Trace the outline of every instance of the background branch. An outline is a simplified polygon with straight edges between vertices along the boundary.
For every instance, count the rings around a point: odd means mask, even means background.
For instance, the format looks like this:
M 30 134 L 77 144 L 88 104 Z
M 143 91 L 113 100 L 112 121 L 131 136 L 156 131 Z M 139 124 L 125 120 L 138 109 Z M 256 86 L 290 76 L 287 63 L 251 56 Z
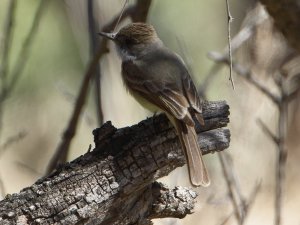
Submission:
M 18 81 L 19 80 L 24 69 L 28 58 L 29 58 L 30 49 L 34 39 L 37 33 L 38 26 L 41 20 L 41 18 L 43 14 L 43 10 L 47 1 L 45 0 L 40 0 L 38 6 L 31 26 L 22 46 L 20 53 L 19 52 L 18 57 L 11 75 L 12 77 L 8 85 L 8 87 L 6 91 L 2 97 L 6 98 L 12 91 L 15 87 Z
M 279 97 L 274 94 L 266 87 L 260 82 L 255 78 L 256 76 L 252 74 L 252 72 L 236 62 L 232 62 L 233 66 L 233 70 L 236 74 L 245 79 L 263 93 L 277 105 L 280 100 L 280 97 Z M 209 58 L 213 60 L 214 62 L 219 63 L 223 63 L 229 66 L 230 62 L 228 58 L 229 57 L 225 57 L 221 54 L 217 52 L 210 52 L 209 54 Z
M 97 22 L 95 21 L 94 12 L 94 0 L 88 0 L 87 2 L 88 8 L 87 6 L 88 12 L 87 14 L 88 16 L 89 31 L 90 47 L 91 57 L 93 57 L 96 53 L 96 51 L 98 47 L 99 41 L 98 43 L 97 30 L 96 32 Z M 95 86 L 95 97 L 94 95 L 96 106 L 96 112 L 98 120 L 98 126 L 101 126 L 103 123 L 103 113 L 102 109 L 101 92 L 101 70 L 100 63 L 98 63 L 95 70 L 94 81 L 93 79 Z
M 1 59 L 0 70 L 1 88 L 1 92 L 3 92 L 6 87 L 7 77 L 7 73 L 9 62 L 10 54 L 11 42 L 12 44 L 13 29 L 15 21 L 15 16 L 16 0 L 11 0 L 9 2 L 6 19 L 4 26 L 3 35 L 1 42 Z
M 2 97 L 6 91 L 7 87 L 7 72 L 9 63 L 9 59 L 11 44 L 13 30 L 15 17 L 16 0 L 12 0 L 9 2 L 6 19 L 4 26 L 3 36 L 0 45 L 1 62 L 0 65 L 0 138 L 1 136 L 3 120 L 3 104 L 4 98 Z
M 235 196 L 235 192 L 234 187 L 237 185 L 233 184 L 233 177 L 231 173 L 230 174 L 229 169 L 227 165 L 227 161 L 225 157 L 226 156 L 221 153 L 219 153 L 218 156 L 219 159 L 221 164 L 223 175 L 225 179 L 228 191 L 229 196 L 231 200 L 234 210 L 234 214 L 238 223 L 241 225 L 243 222 L 243 210 L 244 209 L 240 208 L 240 203 L 244 202 L 242 201 L 238 201 Z
M 8 74 L 9 51 L 11 50 L 10 45 L 12 37 L 12 31 L 14 24 L 14 13 L 16 5 L 15 0 L 11 0 L 9 6 L 7 22 L 5 30 L 6 30 L 4 41 L 4 48 L 2 58 L 0 73 L 1 84 L 0 89 L 0 136 L 2 130 L 4 103 L 5 101 L 14 89 L 16 85 L 22 74 L 24 68 L 29 57 L 30 48 L 33 41 L 36 35 L 39 22 L 40 24 L 42 14 L 42 10 L 44 7 L 46 0 L 41 0 L 36 11 L 34 18 L 28 33 L 22 46 L 21 50 L 15 63 L 13 67 L 13 71 L 11 73 L 11 78 L 8 80 L 7 78 Z
M 287 130 L 287 124 L 288 102 L 288 98 L 286 98 L 287 94 L 285 84 L 285 79 L 282 75 L 280 81 L 280 86 L 281 100 L 278 104 L 279 109 L 278 128 L 278 142 L 277 146 L 278 148 L 276 166 L 276 189 L 275 194 L 276 192 L 275 201 L 275 225 L 279 225 L 282 224 L 282 217 L 283 195 L 283 189 L 285 181 L 286 172 L 285 171 L 287 159 L 288 152 L 286 144 Z
M 269 14 L 273 17 L 276 28 L 280 31 L 281 31 L 291 46 L 297 50 L 299 54 L 300 52 L 300 42 L 299 44 L 300 36 L 300 22 L 299 18 L 300 12 L 300 8 L 299 1 L 297 0 L 279 0 L 275 1 L 271 0 L 260 0 L 260 1 L 266 8 Z
M 252 72 L 241 65 L 233 61 L 233 70 L 239 75 L 255 86 L 259 90 L 263 93 L 271 100 L 275 103 L 279 110 L 278 125 L 278 138 L 270 132 L 270 131 L 262 122 L 261 125 L 263 130 L 268 136 L 277 146 L 278 150 L 277 154 L 276 169 L 275 202 L 275 224 L 280 225 L 282 222 L 282 216 L 283 194 L 283 187 L 285 179 L 285 171 L 288 151 L 286 146 L 287 126 L 287 115 L 289 99 L 289 94 L 285 87 L 286 85 L 285 76 L 279 76 L 279 77 L 277 82 L 280 90 L 280 97 L 274 94 L 266 87 L 261 83 L 255 79 L 256 76 L 252 74 Z M 214 53 L 210 53 L 210 58 L 219 63 L 224 63 L 230 65 L 229 59 L 221 54 L 216 52 L 212 52 Z M 237 205 L 234 201 L 234 206 L 237 210 Z M 238 215 L 236 212 L 236 216 L 238 219 Z
M 263 132 L 277 145 L 279 144 L 279 138 L 274 134 L 272 132 L 262 120 L 258 119 L 257 121 Z
M 258 182 L 254 187 L 248 198 L 244 201 L 244 217 L 242 223 L 242 224 L 244 223 L 246 218 L 249 213 L 249 211 L 255 200 L 256 199 L 260 189 L 261 189 L 261 182 Z M 224 221 L 220 224 L 223 225 L 225 225 L 229 220 L 231 217 L 231 216 L 236 214 L 236 209 L 234 209 L 232 213 L 226 217 Z
M 232 54 L 233 54 L 252 36 L 254 31 L 255 31 L 256 26 L 257 26 L 267 19 L 267 15 L 263 10 L 259 10 L 259 12 L 256 16 L 254 20 L 251 20 L 251 23 L 246 24 L 232 39 L 231 42 L 231 50 Z M 206 95 L 207 91 L 209 88 L 211 83 L 223 66 L 225 64 L 215 63 L 210 69 L 204 80 L 198 89 L 199 93 L 202 97 L 202 98 L 207 99 Z M 226 46 L 222 53 L 222 57 L 220 58 L 228 58 L 229 50 L 229 46 Z
M 230 75 L 229 79 L 232 85 L 233 89 L 235 89 L 234 81 L 232 75 L 232 55 L 231 38 L 231 23 L 233 20 L 233 18 L 230 12 L 230 9 L 229 2 L 230 1 L 226 0 L 227 17 L 228 23 L 228 51 L 229 63 Z

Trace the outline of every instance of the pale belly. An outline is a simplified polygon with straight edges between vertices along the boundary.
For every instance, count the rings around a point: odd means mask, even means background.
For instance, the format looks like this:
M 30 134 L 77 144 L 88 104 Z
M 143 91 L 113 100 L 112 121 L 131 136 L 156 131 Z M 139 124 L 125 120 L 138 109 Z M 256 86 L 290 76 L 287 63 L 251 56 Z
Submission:
M 129 93 L 135 98 L 135 100 L 145 108 L 151 112 L 156 113 L 162 112 L 162 110 L 158 107 L 147 100 L 141 96 L 141 95 L 134 91 L 130 90 L 129 89 Z
M 164 112 L 167 116 L 170 121 L 176 129 L 177 130 L 176 124 L 175 122 L 175 118 L 169 114 L 170 113 L 165 112 L 161 109 L 144 98 L 138 93 L 127 88 L 128 92 L 134 97 L 136 101 L 140 104 L 146 109 L 153 113 L 160 113 Z

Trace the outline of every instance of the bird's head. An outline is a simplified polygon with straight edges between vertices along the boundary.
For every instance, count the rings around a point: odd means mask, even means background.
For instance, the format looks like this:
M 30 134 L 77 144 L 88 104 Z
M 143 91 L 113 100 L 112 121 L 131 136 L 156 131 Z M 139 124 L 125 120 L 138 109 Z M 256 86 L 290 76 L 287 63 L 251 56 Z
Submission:
M 116 45 L 121 57 L 124 61 L 135 59 L 140 57 L 146 54 L 153 49 L 162 44 L 156 33 L 156 32 L 153 26 L 148 24 L 142 23 L 132 23 L 120 29 L 120 31 L 116 33 L 109 33 L 101 32 L 98 34 L 113 41 Z

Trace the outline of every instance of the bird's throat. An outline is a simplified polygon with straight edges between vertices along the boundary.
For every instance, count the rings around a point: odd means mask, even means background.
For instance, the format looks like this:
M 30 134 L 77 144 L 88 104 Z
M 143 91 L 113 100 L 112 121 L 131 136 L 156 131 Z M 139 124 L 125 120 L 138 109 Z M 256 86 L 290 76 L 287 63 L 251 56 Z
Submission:
M 119 55 L 123 62 L 129 61 L 136 60 L 137 57 L 131 54 L 126 50 L 117 46 L 116 49 L 117 47 L 117 51 Z

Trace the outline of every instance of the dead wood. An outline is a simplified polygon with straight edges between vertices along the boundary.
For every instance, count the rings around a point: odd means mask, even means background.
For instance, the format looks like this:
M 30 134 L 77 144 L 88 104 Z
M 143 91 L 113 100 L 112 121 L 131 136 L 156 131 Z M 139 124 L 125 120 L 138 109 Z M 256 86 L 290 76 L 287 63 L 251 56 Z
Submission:
M 165 115 L 158 115 L 153 118 L 149 118 L 131 127 L 117 129 L 109 122 L 94 131 L 95 148 L 71 162 L 65 164 L 48 176 L 39 180 L 31 186 L 20 191 L 20 193 L 9 195 L 0 203 L 0 224 L 106 224 L 151 224 L 149 219 L 167 217 L 174 217 L 181 218 L 190 213 L 193 208 L 196 195 L 193 191 L 179 186 L 171 190 L 154 181 L 159 178 L 168 175 L 172 170 L 185 164 L 185 159 L 174 129 L 169 123 Z M 204 154 L 212 153 L 216 151 L 221 151 L 229 146 L 230 138 L 230 131 L 224 127 L 228 124 L 229 106 L 223 101 L 216 102 L 205 102 L 203 110 L 205 122 L 205 127 L 197 127 L 197 131 L 201 148 Z

